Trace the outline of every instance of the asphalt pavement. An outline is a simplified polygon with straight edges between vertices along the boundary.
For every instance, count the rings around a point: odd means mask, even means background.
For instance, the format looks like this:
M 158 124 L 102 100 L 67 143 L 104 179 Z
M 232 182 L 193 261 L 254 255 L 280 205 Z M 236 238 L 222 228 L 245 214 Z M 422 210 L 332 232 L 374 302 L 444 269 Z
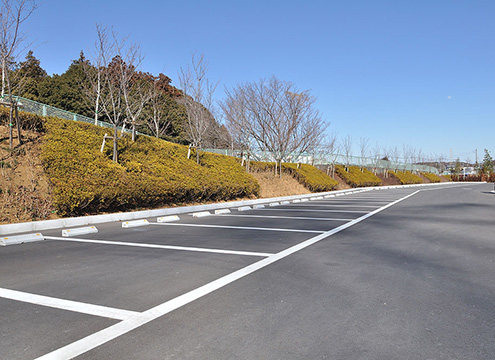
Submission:
M 123 228 L 120 222 L 97 225 L 98 233 L 67 237 L 61 237 L 61 230 L 43 231 L 45 241 L 0 247 L 0 359 L 390 359 L 495 359 L 495 198 L 490 184 L 448 184 L 438 186 L 372 190 L 340 196 L 239 211 L 236 207 L 229 213 L 198 218 L 183 213 L 177 222 L 158 223 L 156 218 L 149 218 L 146 226 Z

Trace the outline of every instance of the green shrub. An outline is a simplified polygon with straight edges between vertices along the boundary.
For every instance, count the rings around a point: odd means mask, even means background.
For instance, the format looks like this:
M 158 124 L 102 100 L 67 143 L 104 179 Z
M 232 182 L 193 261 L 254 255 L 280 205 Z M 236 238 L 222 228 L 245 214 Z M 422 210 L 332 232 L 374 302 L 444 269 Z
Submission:
M 440 183 L 441 181 L 440 177 L 438 175 L 431 173 L 421 172 L 421 175 L 428 179 L 431 183 Z
M 283 163 L 282 168 L 286 173 L 290 173 L 296 180 L 307 188 L 312 192 L 321 192 L 334 190 L 338 184 L 338 182 L 315 167 L 311 165 L 305 164 L 301 164 L 298 169 L 297 164 L 289 163 Z
M 377 186 L 381 184 L 382 180 L 376 176 L 371 172 L 363 167 L 363 170 L 356 166 L 350 166 L 346 172 L 345 167 L 341 165 L 337 165 L 335 168 L 336 173 L 349 185 L 353 187 L 358 187 Z
M 418 184 L 423 183 L 423 179 L 419 176 L 415 175 L 409 171 L 396 171 L 398 172 L 389 171 L 389 175 L 390 173 L 391 175 L 399 180 L 401 184 Z
M 110 130 L 88 124 L 52 118 L 46 118 L 47 133 L 43 141 L 41 157 L 46 172 L 53 187 L 54 203 L 60 215 L 75 215 L 114 210 L 123 210 L 184 202 L 214 200 L 226 200 L 259 194 L 259 185 L 253 177 L 245 172 L 235 159 L 220 155 L 201 153 L 199 166 L 194 156 L 187 160 L 187 147 L 150 137 L 140 136 L 132 143 L 127 135 L 119 141 L 119 164 L 111 162 L 112 140 L 108 140 L 102 154 L 100 149 L 104 134 Z

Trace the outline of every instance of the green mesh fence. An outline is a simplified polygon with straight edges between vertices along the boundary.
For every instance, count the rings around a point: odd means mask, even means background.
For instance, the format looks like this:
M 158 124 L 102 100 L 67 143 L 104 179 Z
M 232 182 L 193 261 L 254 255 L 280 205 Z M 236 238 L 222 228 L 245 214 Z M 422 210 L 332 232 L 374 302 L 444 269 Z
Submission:
M 291 154 L 284 159 L 284 161 L 294 163 L 302 163 L 322 166 L 335 164 L 348 165 L 354 165 L 371 169 L 407 171 L 420 172 L 425 172 L 439 174 L 438 169 L 432 166 L 416 164 L 395 162 L 373 158 L 365 158 L 353 156 L 347 156 L 339 154 L 317 153 L 303 153 L 301 154 Z M 33 113 L 42 116 L 51 116 L 69 120 L 87 122 L 102 127 L 113 128 L 113 124 L 101 121 L 96 121 L 91 118 L 77 114 L 21 97 L 16 97 L 21 106 L 22 111 Z M 271 162 L 275 161 L 273 154 L 265 151 L 250 151 L 250 159 L 258 161 Z M 236 157 L 241 157 L 243 152 L 240 150 L 218 149 L 204 149 L 206 151 Z M 119 131 L 131 132 L 131 130 L 118 127 Z M 141 135 L 146 135 L 138 132 L 136 132 Z
M 91 118 L 64 110 L 48 105 L 37 102 L 33 100 L 28 99 L 21 97 L 16 97 L 18 102 L 21 106 L 21 110 L 27 112 L 36 114 L 42 116 L 49 116 L 56 117 L 68 120 L 79 121 L 93 124 L 102 127 L 109 128 L 113 128 L 113 124 L 107 122 L 99 121 L 99 120 L 95 122 L 95 118 Z M 122 127 L 118 127 L 119 131 L 131 132 L 131 129 L 123 129 Z
M 370 169 L 378 169 L 383 171 L 390 170 L 421 172 L 425 172 L 439 174 L 438 169 L 432 166 L 417 164 L 394 162 L 387 160 L 382 160 L 379 158 L 365 158 L 354 156 L 347 156 L 339 154 L 317 153 L 307 153 L 295 154 L 288 155 L 284 158 L 283 162 L 310 164 L 317 166 L 326 166 L 334 164 L 341 165 L 358 166 Z M 250 160 L 268 162 L 275 162 L 274 156 L 271 152 L 263 151 L 249 151 Z M 240 150 L 220 149 L 206 149 L 205 151 L 236 157 L 242 157 L 244 152 Z

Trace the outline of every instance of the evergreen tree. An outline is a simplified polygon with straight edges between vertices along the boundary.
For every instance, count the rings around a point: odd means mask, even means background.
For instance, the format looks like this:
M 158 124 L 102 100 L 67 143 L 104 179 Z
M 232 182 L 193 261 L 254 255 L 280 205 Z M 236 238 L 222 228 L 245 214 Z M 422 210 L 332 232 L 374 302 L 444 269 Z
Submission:
M 53 75 L 53 77 L 49 77 L 39 84 L 39 93 L 37 101 L 72 112 L 90 117 L 92 116 L 89 103 L 82 89 L 82 84 L 86 79 L 85 73 L 83 67 L 88 63 L 82 50 L 77 60 L 73 60 L 67 71 L 61 75 Z
M 484 149 L 485 154 L 481 165 L 481 169 L 482 175 L 485 174 L 489 176 L 493 171 L 494 166 L 492 156 L 491 158 L 490 154 L 487 149 Z
M 17 94 L 28 99 L 37 100 L 39 96 L 39 84 L 46 79 L 49 78 L 45 70 L 40 66 L 40 60 L 35 57 L 31 49 L 27 54 L 24 61 L 19 63 L 14 71 L 13 78 L 14 87 Z

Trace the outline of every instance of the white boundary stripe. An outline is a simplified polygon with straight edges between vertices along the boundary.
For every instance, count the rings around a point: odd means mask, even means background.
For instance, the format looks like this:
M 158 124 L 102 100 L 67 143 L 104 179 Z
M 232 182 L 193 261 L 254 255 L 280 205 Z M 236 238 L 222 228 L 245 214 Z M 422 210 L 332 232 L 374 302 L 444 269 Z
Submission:
M 327 212 L 348 213 L 359 213 L 363 214 L 364 213 L 368 213 L 368 211 L 364 211 L 344 210 L 331 210 L 323 209 L 325 210 L 317 209 L 312 210 L 310 209 L 293 208 L 287 209 L 283 209 L 279 208 L 273 209 L 266 208 L 264 209 L 259 209 L 257 210 L 264 211 L 276 211 L 274 212 L 283 211 L 304 212 Z
M 269 253 L 251 252 L 231 250 L 213 249 L 193 247 L 185 247 L 169 245 L 149 244 L 126 242 L 109 241 L 101 240 L 96 240 L 73 238 L 64 238 L 47 236 L 46 239 L 51 240 L 58 240 L 67 241 L 88 243 L 108 245 L 126 246 L 135 247 L 150 248 L 171 250 L 175 250 L 197 252 L 213 253 L 233 255 L 253 256 L 266 257 L 273 255 Z
M 378 208 L 381 206 L 379 205 L 365 205 L 345 204 L 337 204 L 325 203 L 321 203 L 317 204 L 313 203 L 314 204 L 297 204 L 293 206 L 302 207 L 348 207 L 367 208 Z
M 1 288 L 0 289 L 0 297 L 13 300 L 59 309 L 102 317 L 121 320 L 126 320 L 140 315 L 142 313 L 119 309 L 96 305 L 73 301 L 39 295 L 23 292 Z
M 373 211 L 363 216 L 324 233 L 309 239 L 299 244 L 289 248 L 216 280 L 141 313 L 139 317 L 120 322 L 52 352 L 40 357 L 34 360 L 48 360 L 71 359 L 125 334 L 202 297 L 265 267 L 324 239 L 348 228 L 414 195 L 420 191 L 415 192 Z
M 194 224 L 188 224 L 166 223 L 149 223 L 151 224 L 165 226 L 178 226 L 193 227 L 216 228 L 232 229 L 245 230 L 256 230 L 267 231 L 290 232 L 314 233 L 323 233 L 324 231 L 307 230 L 295 229 L 275 228 L 251 227 L 233 226 L 219 225 Z
M 239 217 L 251 217 L 262 218 L 281 219 L 285 219 L 306 220 L 311 220 L 332 221 L 352 221 L 353 219 L 330 218 L 323 218 L 305 217 L 301 217 L 279 216 L 275 216 L 253 215 L 247 215 L 241 214 L 237 215 L 231 214 L 222 215 L 222 216 Z
M 326 199 L 322 201 L 318 201 L 318 203 L 326 204 L 337 203 L 350 203 L 357 202 L 362 203 L 360 202 L 367 203 L 388 203 L 393 201 L 397 199 L 398 198 L 396 195 L 395 197 L 388 199 L 378 199 L 380 200 L 357 198 L 346 198 L 330 199 Z

